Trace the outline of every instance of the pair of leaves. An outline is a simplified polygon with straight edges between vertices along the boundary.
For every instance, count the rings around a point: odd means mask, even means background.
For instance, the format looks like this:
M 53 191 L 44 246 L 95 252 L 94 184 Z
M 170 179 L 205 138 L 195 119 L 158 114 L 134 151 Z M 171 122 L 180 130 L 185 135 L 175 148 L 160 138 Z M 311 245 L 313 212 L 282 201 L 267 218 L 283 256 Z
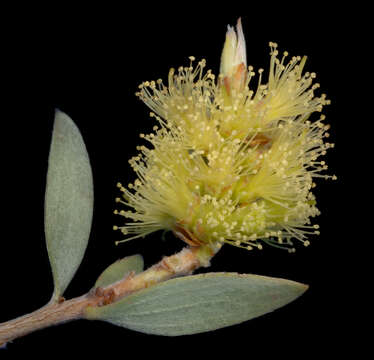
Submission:
M 295 299 L 307 290 L 307 286 L 290 280 L 253 275 L 230 273 L 209 273 L 173 279 L 157 284 L 126 297 L 112 304 L 100 307 L 90 307 L 86 309 L 85 318 L 91 320 L 100 320 L 144 333 L 171 336 L 194 334 L 213 330 L 243 322 L 270 312 L 287 304 Z M 117 261 L 106 269 L 96 282 L 95 287 L 104 287 L 124 278 L 130 272 L 140 273 L 143 269 L 143 258 L 139 255 L 133 255 Z
M 109 305 L 87 308 L 85 315 L 87 319 L 101 320 L 141 332 L 171 336 L 190 334 L 213 330 L 245 321 L 272 311 L 294 300 L 306 290 L 308 286 L 288 280 L 252 275 L 241 275 L 233 273 L 211 273 L 173 279 L 137 292 Z M 78 128 L 66 114 L 56 111 L 49 161 L 45 205 L 45 230 L 47 246 L 55 284 L 54 295 L 55 300 L 61 296 L 70 282 L 82 260 L 87 245 L 91 227 L 93 208 L 93 185 L 91 168 L 86 148 Z M 134 255 L 120 260 L 108 267 L 97 280 L 95 287 L 104 287 L 121 279 L 131 271 L 140 272 L 144 269 L 141 255 Z
M 170 336 L 194 334 L 213 330 L 240 323 L 265 314 L 285 305 L 298 297 L 307 290 L 307 286 L 290 280 L 253 275 L 241 275 L 234 273 L 208 273 L 177 278 L 155 285 L 126 297 L 112 304 L 101 307 L 91 307 L 86 310 L 86 319 L 101 320 L 130 329 L 145 333 Z

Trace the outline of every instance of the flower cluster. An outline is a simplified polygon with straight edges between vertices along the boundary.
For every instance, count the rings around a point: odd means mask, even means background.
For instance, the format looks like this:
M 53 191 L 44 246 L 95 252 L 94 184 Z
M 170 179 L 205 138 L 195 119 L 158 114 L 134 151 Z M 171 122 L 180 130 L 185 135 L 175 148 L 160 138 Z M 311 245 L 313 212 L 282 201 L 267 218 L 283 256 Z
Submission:
M 239 20 L 236 31 L 229 26 L 222 55 L 220 73 L 217 78 L 210 70 L 205 70 L 206 60 L 196 61 L 191 55 L 189 65 L 175 70 L 171 68 L 166 85 L 161 79 L 140 84 L 137 96 L 152 110 L 150 114 L 158 123 L 149 135 L 139 134 L 150 144 L 138 146 L 139 154 L 129 161 L 137 176 L 135 182 L 125 187 L 118 183 L 122 196 L 115 201 L 125 204 L 129 209 L 114 212 L 129 219 L 122 227 L 114 226 L 130 236 L 126 240 L 144 236 L 158 230 L 172 230 L 179 238 L 192 245 L 203 244 L 220 245 L 227 243 L 240 247 L 261 249 L 264 243 L 294 251 L 292 240 L 296 239 L 308 246 L 308 234 L 318 234 L 318 225 L 312 224 L 310 218 L 319 214 L 311 189 L 315 186 L 314 178 L 336 178 L 320 173 L 328 167 L 320 158 L 334 144 L 326 142 L 329 125 L 324 125 L 324 115 L 313 121 L 309 119 L 312 113 L 321 111 L 323 106 L 329 103 L 324 94 L 318 97 L 314 93 L 320 84 L 312 84 L 316 74 L 303 71 L 306 58 L 294 57 L 288 60 L 287 51 L 280 57 L 276 43 L 270 43 L 271 55 L 267 82 L 263 81 L 263 69 L 259 70 L 257 84 L 252 85 L 255 74 L 253 67 L 247 66 L 243 31 Z

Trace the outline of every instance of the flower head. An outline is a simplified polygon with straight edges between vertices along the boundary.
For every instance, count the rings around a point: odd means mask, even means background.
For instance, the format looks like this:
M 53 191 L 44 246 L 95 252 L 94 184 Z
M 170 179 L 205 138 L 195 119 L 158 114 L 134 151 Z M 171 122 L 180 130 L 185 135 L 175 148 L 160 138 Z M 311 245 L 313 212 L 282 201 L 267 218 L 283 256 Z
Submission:
M 279 59 L 276 44 L 270 42 L 271 54 L 268 81 L 263 83 L 263 69 L 259 70 L 257 86 L 253 90 L 251 81 L 255 75 L 252 66 L 246 67 L 245 44 L 240 20 L 237 26 L 237 36 L 232 28 L 228 28 L 222 58 L 220 75 L 217 79 L 210 70 L 205 71 L 206 63 L 203 59 L 194 66 L 195 59 L 191 56 L 189 66 L 170 70 L 167 85 L 161 80 L 146 82 L 140 85 L 137 95 L 152 111 L 150 115 L 158 121 L 153 133 L 139 136 L 148 141 L 149 146 L 138 146 L 139 154 L 131 159 L 130 163 L 137 175 L 135 182 L 126 186 L 118 185 L 124 196 L 116 200 L 125 204 L 129 209 L 115 212 L 129 219 L 122 227 L 114 227 L 133 238 L 142 237 L 157 230 L 169 230 L 189 244 L 204 244 L 219 245 L 226 243 L 249 249 L 256 247 L 261 249 L 264 243 L 293 250 L 292 239 L 297 239 L 306 245 L 310 244 L 307 235 L 318 233 L 318 226 L 309 220 L 319 214 L 311 189 L 315 186 L 314 177 L 336 178 L 320 173 L 328 167 L 320 158 L 333 144 L 325 142 L 329 126 L 324 124 L 325 117 L 321 115 L 318 120 L 310 121 L 310 115 L 314 112 L 320 112 L 323 106 L 329 103 L 325 96 L 316 97 L 314 91 L 320 86 L 312 83 L 316 74 L 303 71 L 306 58 L 293 57 L 287 62 L 287 52 Z

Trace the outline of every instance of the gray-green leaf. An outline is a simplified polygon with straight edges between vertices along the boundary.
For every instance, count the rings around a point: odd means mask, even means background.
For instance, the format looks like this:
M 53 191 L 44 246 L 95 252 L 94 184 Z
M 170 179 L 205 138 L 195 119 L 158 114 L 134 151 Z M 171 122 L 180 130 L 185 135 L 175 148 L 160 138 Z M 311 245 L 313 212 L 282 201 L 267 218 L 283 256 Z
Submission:
M 107 268 L 103 272 L 99 277 L 96 282 L 94 287 L 104 287 L 122 279 L 128 274 L 133 271 L 136 273 L 142 272 L 144 267 L 144 263 L 142 255 L 132 255 L 134 256 L 129 256 L 119 260 L 112 264 Z
M 267 313 L 281 307 L 294 300 L 306 291 L 307 285 L 284 279 L 274 278 L 255 275 L 244 275 L 233 273 L 208 273 L 169 280 L 133 294 L 109 305 L 97 308 L 91 307 L 86 310 L 86 318 L 106 321 L 127 328 L 145 333 L 172 336 L 191 334 L 209 331 L 243 322 Z
M 49 157 L 45 201 L 45 232 L 47 247 L 53 275 L 55 288 L 54 293 L 55 298 L 61 296 L 70 282 L 80 264 L 87 246 L 90 232 L 93 212 L 93 184 L 91 168 L 85 145 L 78 128 L 68 116 L 61 111 L 56 110 Z

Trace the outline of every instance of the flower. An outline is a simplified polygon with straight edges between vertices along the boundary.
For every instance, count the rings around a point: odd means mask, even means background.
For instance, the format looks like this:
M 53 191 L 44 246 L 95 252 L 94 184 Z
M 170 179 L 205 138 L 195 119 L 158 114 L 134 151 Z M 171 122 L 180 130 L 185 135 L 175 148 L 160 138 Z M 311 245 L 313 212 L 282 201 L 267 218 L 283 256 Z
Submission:
M 305 245 L 309 244 L 308 235 L 319 233 L 317 224 L 312 224 L 310 219 L 319 214 L 314 196 L 311 190 L 315 185 L 314 178 L 337 178 L 320 173 L 328 167 L 320 158 L 333 144 L 326 142 L 329 125 L 324 124 L 324 115 L 313 121 L 309 119 L 312 113 L 321 111 L 323 106 L 329 103 L 325 95 L 315 97 L 314 92 L 320 85 L 312 83 L 316 74 L 303 71 L 306 58 L 293 57 L 286 63 L 287 52 L 279 60 L 277 45 L 270 42 L 271 54 L 268 81 L 263 84 L 263 70 L 259 69 L 259 79 L 255 90 L 250 86 L 255 73 L 252 66 L 246 67 L 245 43 L 241 23 L 239 19 L 236 35 L 232 27 L 228 27 L 221 63 L 221 73 L 217 79 L 210 70 L 205 71 L 206 62 L 203 58 L 194 67 L 195 58 L 191 56 L 189 66 L 170 70 L 167 85 L 161 80 L 146 82 L 140 85 L 137 95 L 152 111 L 150 115 L 159 122 L 151 134 L 139 136 L 148 141 L 149 146 L 138 146 L 139 154 L 129 161 L 137 176 L 135 182 L 125 187 L 118 183 L 123 196 L 115 200 L 127 206 L 129 210 L 114 211 L 128 219 L 123 226 L 114 226 L 129 236 L 124 241 L 144 236 L 158 230 L 170 230 L 181 239 L 191 245 L 206 244 L 222 246 L 223 242 L 248 249 L 262 249 L 264 243 L 294 251 L 293 239 L 297 239 Z

